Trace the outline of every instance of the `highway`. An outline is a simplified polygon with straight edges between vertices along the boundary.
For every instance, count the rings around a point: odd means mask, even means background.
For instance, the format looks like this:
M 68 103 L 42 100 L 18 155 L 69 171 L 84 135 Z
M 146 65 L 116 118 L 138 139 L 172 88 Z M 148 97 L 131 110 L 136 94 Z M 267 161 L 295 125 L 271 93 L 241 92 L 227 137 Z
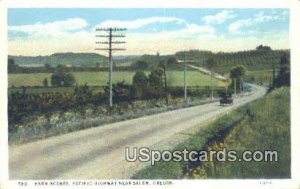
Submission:
M 129 179 L 135 172 L 150 164 L 139 162 L 127 162 L 124 157 L 125 151 L 125 147 L 146 147 L 157 150 L 171 150 L 174 146 L 183 141 L 206 126 L 213 120 L 239 107 L 264 95 L 267 89 L 261 87 L 252 85 L 253 91 L 247 95 L 235 98 L 232 106 L 222 107 L 216 102 L 193 107 L 170 111 L 140 118 L 105 125 L 54 137 L 26 144 L 15 146 L 9 146 L 9 173 L 10 179 L 32 179 L 30 180 L 40 179 Z

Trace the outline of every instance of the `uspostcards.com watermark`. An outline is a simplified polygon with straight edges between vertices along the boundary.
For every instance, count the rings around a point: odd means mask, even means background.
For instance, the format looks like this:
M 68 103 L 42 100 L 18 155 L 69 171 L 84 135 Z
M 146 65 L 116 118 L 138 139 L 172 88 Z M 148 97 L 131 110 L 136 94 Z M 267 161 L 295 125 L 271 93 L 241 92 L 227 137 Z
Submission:
M 199 151 L 190 151 L 186 149 L 180 150 L 171 151 L 167 150 L 159 151 L 161 150 L 151 150 L 146 147 L 139 147 L 141 148 L 135 147 L 131 148 L 126 146 L 125 151 L 125 157 L 126 161 L 130 162 L 134 162 L 138 161 L 143 162 L 151 162 L 151 165 L 155 165 L 156 162 L 163 161 L 168 162 L 172 161 L 177 162 L 183 161 L 190 162 L 198 162 L 196 161 L 204 162 L 213 161 L 224 162 L 228 161 L 229 162 L 252 162 L 250 161 L 259 162 L 278 162 L 278 152 L 274 150 L 268 150 L 260 151 L 258 150 L 254 151 L 246 150 L 241 153 L 234 150 L 228 150 L 224 148 L 220 150 L 215 150 L 205 151 L 207 150 Z

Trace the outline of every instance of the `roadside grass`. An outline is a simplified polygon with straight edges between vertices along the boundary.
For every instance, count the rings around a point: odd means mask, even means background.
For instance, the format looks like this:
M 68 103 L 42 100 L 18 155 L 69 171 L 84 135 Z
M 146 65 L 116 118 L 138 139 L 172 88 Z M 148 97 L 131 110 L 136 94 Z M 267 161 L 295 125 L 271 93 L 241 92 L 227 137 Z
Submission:
M 277 150 L 278 162 L 274 161 L 274 155 L 272 162 L 264 161 L 258 162 L 254 161 L 248 162 L 243 161 L 239 162 L 205 162 L 195 169 L 191 171 L 191 175 L 185 175 L 185 178 L 249 178 L 253 179 L 258 178 L 290 178 L 291 176 L 290 168 L 291 164 L 290 147 L 290 88 L 283 88 L 277 89 L 265 97 L 249 105 L 251 116 L 247 116 L 242 123 L 236 126 L 229 134 L 222 143 L 216 143 L 209 147 L 210 150 L 220 150 L 224 148 L 237 151 L 239 158 L 242 158 L 242 154 L 245 150 L 249 150 L 253 152 L 258 150 L 263 152 L 266 150 Z
M 220 178 L 290 178 L 290 105 L 289 103 L 290 99 L 289 88 L 280 88 L 272 92 L 266 96 L 240 108 L 227 115 L 223 116 L 204 128 L 187 140 L 177 146 L 172 150 L 181 150 L 185 148 L 188 150 L 208 150 L 208 152 L 212 150 L 220 150 L 224 149 L 237 151 L 237 156 L 241 155 L 244 150 L 258 151 L 271 150 L 276 150 L 278 153 L 278 162 L 225 162 L 219 162 L 213 161 L 203 162 L 198 166 L 191 168 L 185 174 L 184 169 L 190 164 L 186 162 L 157 162 L 154 166 L 150 166 L 136 173 L 132 178 L 135 179 L 178 179 L 176 178 L 193 179 Z M 213 143 L 207 147 L 206 145 L 208 141 L 213 141 L 214 138 L 219 138 L 216 134 L 227 128 L 243 116 L 247 111 L 247 116 L 227 134 L 223 140 Z
M 50 85 L 51 78 L 51 73 L 32 73 L 28 74 L 8 74 L 8 87 L 11 88 L 16 87 L 16 88 L 20 87 L 24 87 L 43 86 L 43 81 L 46 77 Z M 83 85 L 86 83 L 90 86 L 103 86 L 107 85 L 108 79 L 108 72 L 73 72 L 75 78 L 78 85 Z M 187 71 L 187 86 L 210 86 L 210 76 L 204 74 L 198 71 Z M 183 86 L 183 71 L 167 71 L 167 81 L 169 86 Z M 134 76 L 135 72 L 131 71 L 116 71 L 113 75 L 113 82 L 115 83 L 120 82 L 124 80 L 126 84 L 131 84 L 133 76 Z M 215 86 L 224 86 L 224 82 L 214 79 Z M 144 73 L 148 74 L 151 72 L 146 72 Z

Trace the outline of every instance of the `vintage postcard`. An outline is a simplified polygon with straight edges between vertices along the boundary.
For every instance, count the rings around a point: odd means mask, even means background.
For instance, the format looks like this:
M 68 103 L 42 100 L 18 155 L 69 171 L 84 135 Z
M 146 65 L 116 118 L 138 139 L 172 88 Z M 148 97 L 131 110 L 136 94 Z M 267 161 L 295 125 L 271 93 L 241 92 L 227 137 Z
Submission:
M 8 7 L 7 12 L 7 70 L 6 116 L 7 130 L 7 181 L 1 183 L 1 187 L 32 188 L 77 188 L 167 187 L 202 186 L 218 188 L 233 180 L 244 182 L 243 187 L 298 188 L 300 184 L 294 179 L 292 138 L 291 81 L 292 57 L 291 30 L 292 10 L 288 7 L 234 8 L 206 7 L 180 8 L 162 7 L 158 8 L 102 7 L 58 7 L 54 8 L 40 7 Z

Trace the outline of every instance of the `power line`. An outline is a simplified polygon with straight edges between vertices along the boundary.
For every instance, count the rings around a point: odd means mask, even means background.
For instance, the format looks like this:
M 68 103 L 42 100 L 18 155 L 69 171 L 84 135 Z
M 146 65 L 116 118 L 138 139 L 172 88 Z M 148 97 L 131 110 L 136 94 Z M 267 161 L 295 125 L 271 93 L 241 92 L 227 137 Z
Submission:
M 192 59 L 187 59 L 187 55 L 186 51 L 183 51 L 183 55 L 182 53 L 181 57 L 177 57 L 177 61 L 183 63 L 184 65 L 184 82 L 183 80 L 184 88 L 184 100 L 186 108 L 188 106 L 187 95 L 187 80 L 186 65 L 187 61 L 190 62 L 191 60 Z
M 107 32 L 107 34 L 105 35 L 96 35 L 96 38 L 106 38 L 109 40 L 107 41 L 96 41 L 96 44 L 108 45 L 108 47 L 106 48 L 97 48 L 94 50 L 108 51 L 109 57 L 109 104 L 111 108 L 113 104 L 112 93 L 112 88 L 113 70 L 113 66 L 112 51 L 123 51 L 127 49 L 123 48 L 116 48 L 112 46 L 115 45 L 127 43 L 124 41 L 115 41 L 112 39 L 119 38 L 123 38 L 126 36 L 122 34 L 114 34 L 114 32 L 121 32 L 126 30 L 126 28 L 115 28 L 109 27 L 107 28 L 96 28 L 96 32 Z

